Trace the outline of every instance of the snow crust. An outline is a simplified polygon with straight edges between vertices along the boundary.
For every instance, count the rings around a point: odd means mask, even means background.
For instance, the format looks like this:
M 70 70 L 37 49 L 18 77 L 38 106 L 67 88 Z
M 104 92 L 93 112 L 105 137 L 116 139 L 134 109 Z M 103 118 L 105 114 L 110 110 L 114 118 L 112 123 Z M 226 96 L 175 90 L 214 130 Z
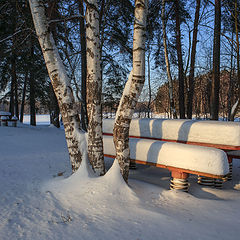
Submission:
M 150 140 L 144 139 L 140 139 L 130 138 L 130 158 L 146 162 L 149 162 L 180 168 L 207 173 L 215 175 L 224 175 L 229 172 L 229 168 L 227 156 L 225 152 L 221 150 L 213 148 L 197 146 L 168 142 Z M 113 141 L 113 137 L 109 136 L 104 136 L 103 140 L 104 144 L 104 153 L 106 154 L 115 156 L 116 153 Z
M 189 141 L 198 142 L 227 145 L 236 146 L 240 146 L 240 123 L 236 122 L 207 121 L 184 120 L 180 119 L 169 120 L 165 119 L 132 119 L 130 127 L 130 135 L 135 136 L 158 138 L 170 140 Z M 114 119 L 104 119 L 103 124 L 103 132 L 108 133 L 112 133 L 114 123 Z

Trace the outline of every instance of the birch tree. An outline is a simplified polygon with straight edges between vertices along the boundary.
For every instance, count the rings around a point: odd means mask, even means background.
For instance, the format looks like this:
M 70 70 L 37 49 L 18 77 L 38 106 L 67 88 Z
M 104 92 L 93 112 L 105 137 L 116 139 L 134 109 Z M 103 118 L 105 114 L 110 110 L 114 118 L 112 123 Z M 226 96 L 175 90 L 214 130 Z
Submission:
M 102 131 L 102 123 L 101 102 L 102 84 L 101 71 L 101 67 L 100 63 L 101 59 L 100 54 L 100 46 L 99 23 L 99 14 L 98 5 L 96 0 L 89 0 L 85 2 L 87 6 L 86 13 L 86 28 L 87 50 L 87 110 L 89 122 L 88 123 L 88 154 L 91 165 L 92 164 L 93 168 L 99 175 L 103 175 L 105 173 L 104 164 L 103 148 Z
M 73 172 L 77 170 L 82 160 L 89 158 L 93 168 L 99 175 L 104 174 L 103 148 L 102 139 L 101 99 L 101 78 L 100 65 L 99 42 L 99 35 L 98 12 L 97 1 L 93 0 L 86 2 L 87 6 L 86 17 L 87 51 L 87 86 L 89 90 L 87 93 L 88 101 L 87 99 L 89 117 L 88 140 L 88 152 L 86 146 L 85 134 L 81 127 L 79 116 L 77 112 L 72 88 L 64 66 L 60 57 L 46 18 L 44 10 L 44 5 L 43 1 L 33 0 L 29 0 L 34 23 L 36 31 L 46 64 L 46 65 L 52 85 L 58 101 L 63 121 L 68 148 Z
M 59 105 L 62 116 L 65 132 L 66 139 L 70 156 L 70 160 L 73 172 L 77 170 L 81 162 L 82 158 L 82 154 L 86 154 L 81 141 L 83 134 L 84 134 L 80 127 L 80 121 L 79 117 L 74 108 L 75 100 L 74 101 L 73 91 L 68 77 L 57 49 L 51 33 L 49 30 L 49 25 L 45 13 L 45 9 L 43 1 L 35 0 L 29 0 L 31 10 L 36 32 L 43 54 L 48 72 L 55 93 L 58 100 Z
M 130 74 L 127 82 L 124 89 L 117 112 L 115 122 L 113 133 L 114 142 L 116 150 L 116 161 L 118 161 L 120 168 L 120 172 L 127 183 L 128 179 L 130 160 L 129 137 L 129 130 L 130 124 L 138 98 L 141 92 L 145 79 L 145 41 L 147 4 L 147 0 L 135 0 L 135 19 L 134 24 L 133 47 L 133 68 Z

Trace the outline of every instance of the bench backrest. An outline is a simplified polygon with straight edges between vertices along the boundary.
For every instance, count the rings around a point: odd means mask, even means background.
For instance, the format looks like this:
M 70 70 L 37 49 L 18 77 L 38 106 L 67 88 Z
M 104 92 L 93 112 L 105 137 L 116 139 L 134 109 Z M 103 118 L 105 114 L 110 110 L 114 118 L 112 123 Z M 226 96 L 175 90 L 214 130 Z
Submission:
M 199 145 L 215 147 L 226 150 L 240 150 L 240 123 L 232 122 L 211 121 L 199 120 L 188 120 L 176 119 L 172 120 L 166 119 L 132 119 L 130 127 L 130 136 L 135 137 L 146 138 L 159 140 L 170 141 L 185 143 Z M 103 119 L 103 134 L 113 134 L 114 119 Z

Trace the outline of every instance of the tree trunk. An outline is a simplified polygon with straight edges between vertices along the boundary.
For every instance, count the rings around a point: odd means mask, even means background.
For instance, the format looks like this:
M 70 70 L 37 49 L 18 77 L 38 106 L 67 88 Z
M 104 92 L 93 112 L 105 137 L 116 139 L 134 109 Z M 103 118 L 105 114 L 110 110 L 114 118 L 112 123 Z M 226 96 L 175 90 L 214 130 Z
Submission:
M 240 58 L 239 53 L 239 47 L 238 24 L 238 11 L 237 0 L 235 0 L 235 26 L 236 40 L 236 44 L 237 62 L 237 72 L 238 90 L 238 97 L 237 101 L 234 105 L 231 110 L 230 120 L 233 121 L 234 121 L 234 118 L 239 108 L 240 104 L 240 66 L 239 62 Z
M 233 95 L 234 95 L 233 92 L 233 56 L 234 58 L 233 49 L 234 51 L 233 46 L 234 48 L 233 43 L 233 39 L 234 31 L 232 31 L 232 36 L 231 41 L 232 39 L 231 50 L 230 66 L 229 81 L 228 98 L 227 104 L 228 114 L 228 121 L 231 121 L 231 111 Z
M 58 100 L 59 105 L 62 116 L 65 132 L 66 139 L 68 147 L 70 157 L 70 161 L 72 166 L 72 170 L 76 171 L 80 165 L 82 157 L 87 158 L 86 145 L 82 143 L 85 142 L 85 134 L 81 130 L 79 117 L 74 108 L 75 102 L 71 85 L 64 66 L 60 57 L 51 33 L 49 32 L 49 28 L 45 12 L 43 1 L 33 0 L 29 0 L 30 5 L 34 23 L 36 31 L 43 54 L 48 72 L 53 86 L 54 91 Z
M 184 86 L 184 74 L 183 65 L 182 54 L 181 39 L 180 20 L 179 5 L 179 1 L 177 0 L 174 1 L 175 5 L 175 9 L 176 25 L 176 44 L 178 63 L 178 72 L 179 90 L 179 108 L 180 118 L 183 119 L 185 118 L 185 105 Z
M 135 107 L 145 81 L 145 42 L 146 22 L 147 4 L 147 0 L 135 0 L 135 19 L 134 24 L 133 47 L 133 69 L 129 76 L 128 80 L 124 89 L 116 115 L 113 133 L 114 142 L 116 150 L 116 161 L 118 161 L 120 167 L 120 171 L 123 177 L 126 182 L 128 181 L 130 159 L 129 158 L 130 154 L 129 143 L 129 130 L 130 124 Z
M 23 122 L 24 112 L 25 99 L 26 93 L 26 88 L 28 80 L 28 73 L 26 70 L 24 84 L 23 88 L 22 97 L 21 105 L 20 116 L 20 122 Z
M 59 116 L 60 112 L 59 106 L 58 103 L 56 96 L 54 92 L 54 90 L 51 83 L 49 85 L 49 97 L 50 101 L 49 105 L 50 115 L 50 123 L 54 125 L 55 127 L 60 128 Z
M 165 0 L 162 0 L 162 7 L 161 16 L 162 22 L 163 40 L 164 50 L 165 56 L 165 60 L 167 72 L 168 78 L 169 88 L 169 92 L 170 110 L 170 116 L 172 116 L 173 114 L 173 118 L 177 118 L 177 115 L 174 102 L 173 93 L 173 82 L 171 74 L 170 64 L 168 56 L 167 39 L 166 31 L 165 14 Z
M 214 120 L 218 120 L 219 110 L 219 97 L 220 77 L 220 43 L 221 23 L 221 0 L 215 0 L 215 10 L 214 31 L 214 35 L 213 56 L 213 76 L 212 80 L 211 99 L 211 119 Z
M 147 58 L 148 68 L 148 84 L 149 94 L 148 109 L 148 118 L 150 118 L 151 106 L 152 97 L 151 86 L 151 78 L 150 73 L 151 75 L 150 62 L 150 51 Z
M 49 96 L 50 102 L 49 106 L 50 114 L 50 123 L 54 125 L 54 126 L 58 128 L 60 127 L 59 116 L 60 110 L 59 108 L 57 99 L 53 88 L 51 84 L 49 86 Z M 50 20 L 59 18 L 58 17 L 57 2 L 57 0 L 48 0 L 47 15 Z M 50 30 L 53 36 L 54 41 L 57 42 L 58 36 L 56 27 L 57 27 L 56 23 L 53 22 L 49 27 Z
M 197 41 L 197 37 L 199 20 L 199 16 L 201 0 L 196 0 L 196 7 L 194 23 L 193 36 L 192 44 L 191 57 L 190 69 L 189 80 L 188 101 L 187 99 L 187 117 L 188 119 L 192 119 L 192 107 L 194 88 L 194 80 L 195 62 L 196 51 Z
M 19 119 L 19 113 L 18 98 L 18 84 L 16 70 L 16 62 L 14 57 L 13 63 L 13 67 L 12 71 L 14 72 L 12 72 L 14 80 L 14 116 L 18 117 L 16 118 Z
M 11 116 L 14 116 L 14 80 L 12 76 L 11 83 L 10 98 L 9 111 L 11 114 Z
M 36 126 L 36 116 L 35 99 L 35 81 L 34 70 L 32 66 L 30 66 L 30 76 L 29 80 L 30 88 L 30 125 L 35 126 Z M 34 48 L 33 46 L 32 39 L 30 39 L 30 54 L 31 56 L 30 58 L 33 62 L 34 56 Z
M 102 128 L 102 112 L 101 106 L 102 84 L 101 72 L 100 61 L 101 61 L 100 54 L 100 47 L 99 24 L 99 18 L 98 5 L 96 0 L 90 0 L 87 2 L 86 15 L 86 25 L 87 47 L 87 103 L 88 121 L 89 119 L 88 128 L 88 154 L 89 160 L 92 165 L 93 169 L 98 175 L 102 175 L 105 173 L 104 158 L 103 151 Z
M 19 116 L 17 115 L 18 111 L 18 106 L 15 105 L 18 104 L 17 97 L 18 97 L 17 90 L 17 85 L 16 80 L 17 82 L 16 67 L 16 38 L 14 35 L 12 39 L 11 54 L 11 84 L 10 101 L 9 112 L 11 113 L 11 117 L 12 116 L 16 115 L 17 119 Z M 12 23 L 13 33 L 15 32 L 17 27 L 16 28 L 17 23 L 16 16 L 17 11 L 16 8 L 16 4 L 13 4 L 13 10 Z
M 84 18 L 81 17 L 80 20 L 80 33 L 81 53 L 81 101 L 82 99 L 81 106 L 81 121 L 83 130 L 87 131 L 88 123 L 87 109 L 86 94 L 86 84 L 87 70 L 87 66 L 86 47 L 86 29 L 85 25 Z M 83 16 L 84 15 L 84 11 L 83 0 L 80 0 L 79 3 L 79 14 Z

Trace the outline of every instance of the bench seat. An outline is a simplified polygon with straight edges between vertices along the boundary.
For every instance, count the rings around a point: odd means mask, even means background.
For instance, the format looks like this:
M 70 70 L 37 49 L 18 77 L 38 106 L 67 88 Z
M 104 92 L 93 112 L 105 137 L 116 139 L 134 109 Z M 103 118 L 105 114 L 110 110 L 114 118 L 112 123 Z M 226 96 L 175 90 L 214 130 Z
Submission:
M 221 178 L 226 175 L 229 171 L 228 160 L 225 152 L 221 150 L 207 147 L 195 146 L 187 145 L 179 143 L 175 143 L 159 141 L 154 140 L 142 139 L 130 138 L 130 159 L 136 161 L 137 163 L 153 165 L 158 167 L 167 168 L 170 170 L 174 168 L 186 173 L 191 173 L 209 177 L 217 178 Z M 116 154 L 112 136 L 103 136 L 104 148 L 104 152 L 105 156 L 114 157 Z

